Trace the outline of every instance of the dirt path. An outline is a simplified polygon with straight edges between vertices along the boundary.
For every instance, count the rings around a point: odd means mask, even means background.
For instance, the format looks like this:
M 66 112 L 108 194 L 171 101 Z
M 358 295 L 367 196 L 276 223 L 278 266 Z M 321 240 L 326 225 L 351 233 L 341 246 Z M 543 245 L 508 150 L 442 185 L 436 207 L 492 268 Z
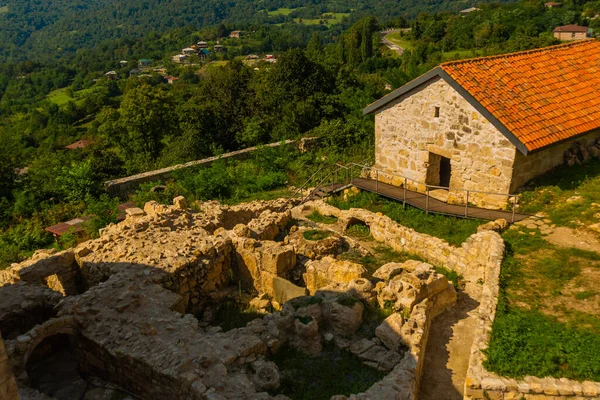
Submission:
M 596 234 L 585 230 L 577 230 L 565 227 L 555 227 L 550 235 L 545 236 L 545 239 L 552 244 L 562 247 L 574 247 L 583 250 L 592 251 L 600 253 L 600 240 Z
M 477 320 L 475 316 L 479 303 L 476 299 L 480 296 L 481 286 L 476 284 L 467 284 L 466 290 L 459 292 L 456 306 L 440 315 L 433 320 L 427 343 L 419 396 L 419 400 L 450 400 L 463 398 L 463 389 L 467 371 L 470 352 Z

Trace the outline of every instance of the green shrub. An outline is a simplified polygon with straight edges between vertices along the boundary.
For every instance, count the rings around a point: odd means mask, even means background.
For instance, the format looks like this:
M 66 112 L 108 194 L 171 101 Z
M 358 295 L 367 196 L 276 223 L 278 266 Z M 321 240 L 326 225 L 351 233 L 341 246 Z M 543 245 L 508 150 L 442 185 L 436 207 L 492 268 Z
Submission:
M 371 240 L 373 239 L 371 235 L 370 229 L 368 226 L 360 224 L 354 224 L 347 229 L 346 232 L 347 235 L 357 239 L 360 240 L 366 241 Z
M 315 241 L 324 239 L 330 236 L 331 236 L 331 232 L 322 230 L 307 230 L 303 232 L 303 237 L 307 240 Z
M 348 351 L 340 349 L 333 345 L 325 344 L 323 351 L 318 356 L 310 356 L 292 348 L 284 348 L 277 352 L 272 358 L 280 370 L 281 384 L 277 392 L 271 394 L 283 394 L 295 400 L 329 400 L 333 395 L 340 394 L 347 395 L 363 392 L 375 383 L 383 378 L 385 374 L 363 364 L 361 360 Z
M 351 296 L 345 296 L 345 295 L 337 298 L 337 300 L 336 300 L 338 304 L 348 307 L 353 307 L 358 301 L 357 299 Z
M 317 209 L 310 214 L 306 217 L 310 220 L 317 223 L 332 224 L 336 223 L 338 220 L 338 218 L 333 216 L 328 216 L 322 215 Z

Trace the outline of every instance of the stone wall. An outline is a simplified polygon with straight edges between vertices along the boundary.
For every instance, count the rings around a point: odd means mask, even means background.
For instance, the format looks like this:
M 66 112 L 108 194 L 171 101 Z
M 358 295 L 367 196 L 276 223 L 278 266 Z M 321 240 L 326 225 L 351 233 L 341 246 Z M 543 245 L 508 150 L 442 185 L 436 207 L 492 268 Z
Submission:
M 537 152 L 531 153 L 526 156 L 519 152 L 516 153 L 511 189 L 512 193 L 530 180 L 560 165 L 564 164 L 565 158 L 563 154 L 577 142 L 587 148 L 592 145 L 595 141 L 600 139 L 600 132 L 593 132 L 559 144 L 558 144 Z
M 516 148 L 486 119 L 443 79 L 437 77 L 392 102 L 375 115 L 376 167 L 388 172 L 404 176 L 415 181 L 432 185 L 439 185 L 439 164 L 440 156 L 450 159 L 451 171 L 450 187 L 489 192 L 509 193 Z M 507 202 L 506 196 L 489 196 L 472 193 L 469 197 L 469 202 L 483 206 L 500 206 Z M 449 202 L 464 203 L 465 191 L 450 192 Z M 424 192 L 425 188 L 423 184 L 409 182 L 407 187 Z M 439 107 L 439 118 L 435 117 L 435 107 Z
M 335 216 L 342 221 L 361 220 L 368 226 L 374 239 L 387 245 L 398 251 L 403 251 L 417 255 L 432 265 L 445 267 L 461 274 L 466 279 L 473 282 L 488 279 L 489 267 L 500 268 L 504 253 L 504 243 L 502 239 L 496 232 L 486 231 L 480 232 L 471 236 L 459 247 L 453 246 L 441 239 L 428 235 L 420 233 L 397 223 L 387 216 L 361 209 L 340 210 L 321 201 L 305 203 L 304 207 L 315 207 L 321 214 Z
M 584 40 L 588 38 L 587 33 L 585 32 L 554 32 L 554 37 L 562 41 Z
M 182 170 L 195 167 L 207 167 L 217 160 L 241 160 L 249 158 L 251 154 L 263 146 L 256 146 L 232 152 L 226 153 L 222 155 L 188 162 L 157 170 L 142 173 L 126 177 L 105 182 L 104 185 L 106 191 L 111 195 L 125 198 L 136 191 L 140 184 L 148 182 L 152 182 L 163 181 L 171 177 L 173 173 Z M 318 138 L 313 137 L 311 138 L 303 138 L 298 142 L 290 140 L 265 145 L 264 147 L 276 148 L 282 145 L 292 147 L 297 147 L 301 151 L 305 151 L 305 149 L 318 141 Z
M 8 358 L 7 353 L 5 349 L 4 342 L 0 335 L 0 399 L 5 400 L 19 400 L 19 395 L 17 385 L 14 378 L 10 361 Z

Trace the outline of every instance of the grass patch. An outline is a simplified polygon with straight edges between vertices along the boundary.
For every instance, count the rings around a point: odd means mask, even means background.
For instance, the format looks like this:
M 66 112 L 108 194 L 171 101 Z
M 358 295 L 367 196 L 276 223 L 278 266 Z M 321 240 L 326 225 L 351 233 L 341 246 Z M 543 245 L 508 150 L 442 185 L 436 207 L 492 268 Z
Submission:
M 457 273 L 456 271 L 450 270 L 444 267 L 435 267 L 436 272 L 445 276 L 452 284 L 456 290 L 460 290 L 464 289 L 465 285 L 464 279 L 462 275 Z
M 394 310 L 391 303 L 388 301 L 384 308 L 366 306 L 363 312 L 363 322 L 358 332 L 359 335 L 367 338 L 371 338 L 375 336 L 375 331 L 378 326 L 388 317 L 394 313 Z
M 600 353 L 600 336 L 590 331 L 575 329 L 535 310 L 526 310 L 504 306 L 500 306 L 495 320 L 489 347 L 486 351 L 488 358 L 484 365 L 491 371 L 496 372 L 504 376 L 517 378 L 527 375 L 542 377 L 549 376 L 581 380 L 600 381 L 600 357 L 595 356 Z
M 589 306 L 580 305 L 576 302 L 596 296 L 597 291 L 589 288 L 582 271 L 584 266 L 599 266 L 596 253 L 569 248 L 558 248 L 544 241 L 537 233 L 533 235 L 529 229 L 506 231 L 503 236 L 507 244 L 507 254 L 501 271 L 499 303 L 487 355 L 486 368 L 504 376 L 519 378 L 526 375 L 562 377 L 579 380 L 600 380 L 600 358 L 594 356 L 600 349 L 600 318 L 589 311 Z
M 570 258 L 568 254 L 562 253 L 557 251 L 551 256 L 542 257 L 536 261 L 536 268 L 542 275 L 551 280 L 565 283 L 578 276 L 581 272 L 581 267 L 578 261 Z
M 298 24 L 305 25 L 324 25 L 329 27 L 333 25 L 340 24 L 343 20 L 345 18 L 350 16 L 350 13 L 324 13 L 321 18 L 316 19 L 312 19 L 294 18 L 294 22 Z
M 303 232 L 303 237 L 307 240 L 315 241 L 324 239 L 330 236 L 331 236 L 331 232 L 322 230 L 308 230 Z
M 347 235 L 356 239 L 364 241 L 368 241 L 373 240 L 370 232 L 370 228 L 368 226 L 360 224 L 354 224 L 347 229 L 346 232 Z
M 357 299 L 351 296 L 341 296 L 336 299 L 338 304 L 348 307 L 353 307 L 358 301 Z
M 0 6 L 0 14 L 4 14 L 9 12 L 9 7 L 7 6 Z
M 485 222 L 481 220 L 464 219 L 432 214 L 428 214 L 422 210 L 408 206 L 404 209 L 401 203 L 386 199 L 373 193 L 365 192 L 361 192 L 355 196 L 349 197 L 346 201 L 338 196 L 330 199 L 330 203 L 334 206 L 341 209 L 346 210 L 354 207 L 367 209 L 373 212 L 381 212 L 400 224 L 413 229 L 418 232 L 428 234 L 446 240 L 450 245 L 459 246 L 471 235 L 477 232 L 477 227 Z
M 292 12 L 298 9 L 299 8 L 278 8 L 277 10 L 269 11 L 268 14 L 270 16 L 275 16 L 282 15 L 286 16 L 290 14 Z
M 254 201 L 263 200 L 273 200 L 281 198 L 288 198 L 294 194 L 286 188 L 279 188 L 270 190 L 252 193 L 248 195 L 239 198 L 222 200 L 224 204 L 233 205 Z
M 385 35 L 385 38 L 397 45 L 406 50 L 410 50 L 414 49 L 414 42 L 407 38 L 401 35 L 401 32 L 396 32 Z
M 262 318 L 263 314 L 259 313 L 253 308 L 247 305 L 232 299 L 230 299 L 223 302 L 218 308 L 214 318 L 214 323 L 219 326 L 225 331 L 246 326 L 251 321 L 258 318 Z
M 377 270 L 377 269 L 386 264 L 392 262 L 402 263 L 408 260 L 413 260 L 424 261 L 419 257 L 406 252 L 399 252 L 394 250 L 388 246 L 379 245 L 372 249 L 373 255 L 363 255 L 359 252 L 355 250 L 351 250 L 342 254 L 340 259 L 358 263 L 364 266 L 370 276 Z
M 578 291 L 580 292 L 576 292 L 574 296 L 577 300 L 585 300 L 594 296 L 597 294 L 595 291 Z
M 576 228 L 583 224 L 590 224 L 595 222 L 594 214 L 600 212 L 600 208 L 592 206 L 592 203 L 600 204 L 600 160 L 592 159 L 586 164 L 569 167 L 561 166 L 529 182 L 521 196 L 522 211 L 530 213 L 546 212 L 553 223 L 560 226 L 566 226 Z M 567 203 L 567 199 L 573 196 L 583 196 L 583 201 Z
M 291 348 L 284 349 L 275 354 L 272 359 L 277 365 L 281 374 L 281 385 L 277 393 L 286 395 L 295 400 L 329 400 L 333 395 L 340 394 L 346 395 L 363 392 L 376 382 L 382 379 L 386 375 L 365 365 L 355 356 L 349 352 L 328 344 L 318 356 L 310 356 Z
M 306 217 L 310 220 L 317 223 L 332 224 L 336 223 L 338 220 L 338 218 L 333 216 L 328 216 L 322 215 L 317 209 L 310 214 Z
M 75 101 L 75 98 L 70 96 L 68 93 L 68 89 L 66 88 L 61 88 L 63 89 L 58 89 L 51 92 L 47 95 L 47 99 L 53 103 L 59 106 L 65 105 L 66 104 L 71 101 Z

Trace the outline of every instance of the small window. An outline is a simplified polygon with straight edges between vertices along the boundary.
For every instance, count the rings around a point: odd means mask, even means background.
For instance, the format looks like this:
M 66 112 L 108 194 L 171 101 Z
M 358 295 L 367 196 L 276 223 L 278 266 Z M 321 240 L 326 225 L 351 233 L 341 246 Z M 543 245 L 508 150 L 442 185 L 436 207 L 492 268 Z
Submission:
M 437 107 L 435 107 L 434 116 L 435 118 L 439 118 L 440 114 L 440 107 L 435 106 Z

